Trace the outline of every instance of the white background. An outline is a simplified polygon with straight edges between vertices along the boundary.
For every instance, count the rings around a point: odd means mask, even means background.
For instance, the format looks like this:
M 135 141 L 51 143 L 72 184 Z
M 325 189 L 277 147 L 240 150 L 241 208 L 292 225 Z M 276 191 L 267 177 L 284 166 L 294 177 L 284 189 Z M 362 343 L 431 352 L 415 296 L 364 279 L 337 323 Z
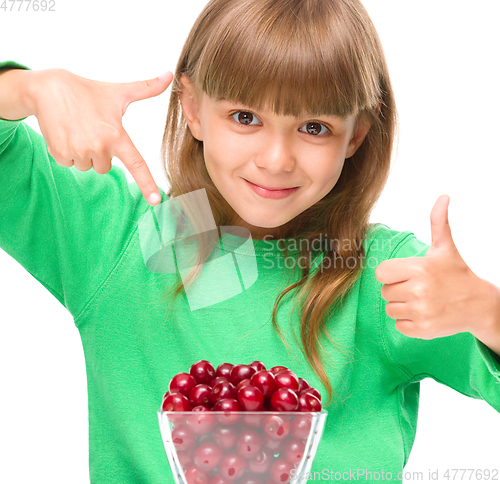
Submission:
M 364 0 L 365 5 L 375 23 L 386 52 L 401 120 L 399 147 L 388 183 L 370 221 L 384 223 L 395 230 L 411 230 L 423 242 L 431 243 L 429 214 L 440 194 L 450 195 L 449 217 L 454 240 L 464 260 L 477 275 L 500 286 L 500 262 L 496 254 L 500 231 L 496 222 L 499 197 L 500 156 L 498 150 L 500 119 L 498 52 L 500 44 L 500 3 L 495 0 L 461 1 L 453 0 L 422 0 L 415 2 L 395 0 Z M 0 482 L 17 483 L 88 483 L 88 443 L 86 378 L 83 353 L 78 332 L 68 311 L 37 281 L 5 252 L 0 251 L 0 377 L 3 385 L 0 402 L 0 424 L 3 447 L 0 465 Z M 101 3 L 95 0 L 63 2 L 55 0 L 55 12 L 18 12 L 19 2 L 8 12 L 0 8 L 1 60 L 13 59 L 34 69 L 61 67 L 84 77 L 109 82 L 128 82 L 156 77 L 167 70 L 174 71 L 181 48 L 196 17 L 205 5 L 206 0 L 137 2 L 109 0 Z M 500 415 L 484 401 L 468 398 L 428 378 L 421 385 L 421 400 L 417 436 L 406 471 L 423 472 L 426 481 L 429 469 L 439 469 L 441 477 L 447 468 L 500 468 Z M 167 188 L 161 172 L 159 154 L 170 88 L 160 96 L 129 105 L 123 125 L 148 164 L 159 187 Z M 30 117 L 26 122 L 39 131 L 36 118 Z M 115 157 L 113 163 L 123 166 Z

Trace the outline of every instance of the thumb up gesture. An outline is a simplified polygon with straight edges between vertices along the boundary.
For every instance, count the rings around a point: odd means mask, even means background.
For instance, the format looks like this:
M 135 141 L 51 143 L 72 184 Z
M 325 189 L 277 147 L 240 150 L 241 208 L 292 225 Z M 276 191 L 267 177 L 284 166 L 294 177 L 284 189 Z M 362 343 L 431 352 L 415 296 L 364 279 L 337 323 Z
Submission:
M 424 257 L 413 257 L 385 260 L 376 268 L 376 279 L 382 283 L 381 294 L 382 298 L 387 301 L 386 312 L 390 318 L 396 319 L 395 327 L 401 333 L 407 336 L 426 340 L 453 335 L 462 332 L 470 332 L 484 342 L 495 341 L 496 348 L 500 348 L 500 302 L 499 289 L 492 284 L 476 276 L 470 269 L 460 255 L 453 240 L 448 219 L 449 196 L 443 194 L 437 200 L 430 214 L 432 242 Z
M 105 174 L 112 168 L 111 160 L 114 155 L 120 159 L 136 181 L 139 188 L 148 202 L 155 206 L 160 200 L 159 191 L 146 163 L 129 137 L 122 124 L 122 118 L 129 104 L 133 102 L 157 96 L 165 91 L 173 79 L 173 74 L 169 71 L 163 76 L 152 79 L 125 83 L 110 83 L 91 80 L 76 75 L 64 69 L 48 69 L 32 72 L 29 82 L 29 90 L 32 100 L 32 110 L 37 119 L 49 153 L 59 165 L 66 167 L 74 166 L 81 171 L 87 171 L 93 167 L 96 173 Z

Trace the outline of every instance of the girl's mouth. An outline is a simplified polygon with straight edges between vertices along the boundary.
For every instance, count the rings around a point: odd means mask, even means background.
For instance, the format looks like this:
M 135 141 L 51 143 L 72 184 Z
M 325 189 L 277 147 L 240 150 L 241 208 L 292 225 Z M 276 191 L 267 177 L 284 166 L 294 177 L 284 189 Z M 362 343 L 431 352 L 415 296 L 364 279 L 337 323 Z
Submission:
M 285 198 L 289 196 L 293 193 L 297 191 L 299 187 L 295 187 L 291 188 L 273 190 L 267 189 L 252 183 L 245 179 L 245 181 L 252 189 L 256 194 L 264 198 L 271 199 L 280 199 Z

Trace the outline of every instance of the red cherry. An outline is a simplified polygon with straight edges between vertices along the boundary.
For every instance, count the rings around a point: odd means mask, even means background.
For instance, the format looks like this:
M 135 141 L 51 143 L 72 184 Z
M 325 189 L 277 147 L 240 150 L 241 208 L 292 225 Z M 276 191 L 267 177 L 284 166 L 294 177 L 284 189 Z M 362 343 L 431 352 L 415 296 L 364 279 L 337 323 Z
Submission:
M 292 436 L 296 439 L 302 440 L 308 438 L 311 429 L 312 423 L 312 415 L 302 415 L 298 414 L 297 416 L 293 416 L 290 427 Z
M 204 406 L 205 405 L 198 405 L 192 409 L 192 412 L 206 411 L 210 411 L 210 409 L 209 408 Z
M 227 450 L 233 448 L 236 444 L 238 439 L 238 435 L 235 429 L 231 427 L 224 427 L 218 426 L 213 430 L 212 435 L 213 439 L 222 449 Z
M 216 419 L 214 414 L 209 410 L 208 411 L 203 409 L 197 410 L 200 407 L 195 407 L 197 408 L 193 409 L 192 415 L 187 416 L 186 421 L 187 426 L 196 434 L 199 435 L 207 434 L 209 432 L 213 430 L 216 425 Z
M 320 412 L 322 407 L 319 399 L 315 396 L 306 392 L 299 395 L 299 402 L 298 411 L 311 412 Z
M 252 385 L 247 385 L 240 388 L 237 393 L 237 399 L 241 406 L 244 411 L 258 411 L 262 410 L 264 402 L 264 398 L 262 392 L 256 387 Z
M 299 393 L 302 393 L 300 394 L 307 393 L 311 394 L 315 396 L 321 401 L 321 395 L 317 389 L 313 388 L 309 388 Z
M 282 449 L 280 453 L 280 456 L 284 457 L 285 460 L 292 464 L 296 464 L 300 463 L 304 455 L 305 449 L 305 445 L 302 441 L 295 439 L 288 439 L 283 442 Z
M 298 379 L 299 381 L 299 388 L 298 392 L 301 393 L 305 390 L 312 387 L 311 386 L 305 379 L 299 377 Z
M 197 383 L 193 376 L 188 373 L 179 373 L 172 378 L 169 384 L 169 393 L 180 393 L 184 395 L 189 398 L 190 391 L 196 386 Z
M 219 467 L 219 473 L 223 476 L 221 477 L 229 479 L 233 481 L 240 478 L 244 473 L 246 469 L 246 460 L 242 457 L 235 453 L 228 453 L 222 457 Z
M 177 454 L 180 464 L 184 471 L 185 472 L 188 466 L 193 465 L 192 453 L 189 451 L 177 450 Z
M 198 384 L 203 384 L 210 385 L 212 381 L 215 377 L 215 370 L 212 364 L 205 360 L 200 360 L 192 365 L 190 369 L 190 373 L 194 378 Z
M 217 466 L 221 460 L 223 456 L 223 451 L 213 442 L 207 442 L 200 445 L 194 452 L 194 462 L 197 467 L 204 472 L 208 472 Z
M 265 366 L 261 361 L 253 361 L 249 366 L 253 367 L 256 371 L 257 372 L 262 371 L 266 371 L 266 367 Z
M 216 373 L 216 377 L 223 377 L 227 379 L 229 381 L 230 379 L 231 371 L 234 366 L 233 364 L 227 363 L 221 363 L 217 368 Z
M 237 441 L 236 450 L 237 454 L 247 459 L 250 459 L 256 456 L 256 455 L 260 450 L 262 446 L 262 440 L 259 434 L 254 430 L 248 429 L 244 429 L 240 434 Z
M 264 474 L 268 471 L 270 467 L 272 462 L 273 456 L 271 451 L 265 449 L 261 449 L 253 458 L 248 461 L 248 469 L 252 472 L 258 474 Z
M 237 395 L 236 389 L 233 384 L 227 381 L 221 381 L 214 385 L 211 391 L 210 400 L 213 405 L 222 399 L 227 398 L 236 399 Z
M 215 412 L 225 412 L 216 416 L 218 421 L 221 425 L 232 425 L 237 422 L 240 418 L 240 414 L 233 412 L 241 412 L 242 410 L 241 406 L 237 400 L 231 399 L 221 399 L 214 405 L 213 410 Z
M 231 377 L 230 381 L 235 385 L 236 385 L 241 381 L 245 379 L 250 379 L 252 375 L 256 372 L 255 368 L 250 367 L 249 365 L 239 364 L 240 365 L 235 365 L 231 371 Z
M 294 466 L 282 458 L 278 458 L 271 466 L 270 471 L 270 476 L 273 481 L 277 484 L 282 484 L 289 481 L 291 471 L 294 467 Z
M 276 388 L 276 382 L 275 375 L 269 371 L 259 371 L 251 377 L 250 382 L 252 385 L 260 389 L 264 396 L 264 398 L 270 398 L 275 390 Z
M 225 377 L 217 377 L 212 381 L 211 386 L 212 388 L 217 384 L 220 382 L 227 381 L 229 382 L 229 379 Z
M 209 478 L 208 473 L 203 472 L 194 465 L 190 465 L 186 470 L 184 475 L 188 484 L 209 484 Z
M 197 443 L 198 446 L 204 443 L 208 442 L 212 442 L 212 440 L 211 433 L 209 432 L 198 436 Z
M 253 414 L 249 414 L 247 415 L 243 415 L 243 420 L 244 422 L 247 426 L 260 429 L 262 426 L 263 419 L 265 418 L 265 415 Z
M 285 439 L 288 435 L 290 431 L 290 421 L 284 417 L 279 415 L 269 415 L 264 419 L 263 426 L 263 430 L 266 435 L 275 440 L 281 440 Z
M 189 399 L 192 406 L 195 407 L 201 405 L 207 407 L 211 407 L 212 405 L 210 398 L 212 389 L 209 385 L 205 384 L 197 384 L 191 391 L 189 395 Z
M 286 367 L 282 366 L 273 366 L 269 371 L 274 374 L 276 374 L 281 371 L 288 371 L 290 370 Z
M 189 450 L 193 447 L 195 440 L 195 435 L 193 431 L 186 425 L 178 425 L 172 432 L 172 440 L 177 451 L 184 451 Z
M 233 482 L 229 479 L 227 479 L 220 475 L 222 474 L 219 473 L 217 473 L 211 477 L 209 484 L 230 484 Z
M 279 453 L 280 447 L 281 449 L 282 440 L 275 440 L 273 439 L 268 435 L 264 433 L 262 439 L 264 448 L 273 455 L 277 453 Z
M 251 384 L 251 380 L 247 378 L 243 380 L 242 380 L 238 383 L 236 387 L 236 391 L 238 391 L 241 387 L 246 386 Z
M 278 388 L 272 395 L 270 400 L 271 406 L 273 410 L 284 411 L 296 411 L 298 407 L 298 399 L 297 394 L 293 391 L 287 388 Z
M 172 393 L 166 397 L 163 402 L 162 407 L 162 411 L 191 411 L 192 407 L 187 397 L 182 394 L 178 393 Z
M 281 388 L 287 388 L 297 393 L 299 388 L 298 378 L 294 372 L 288 371 L 280 371 L 275 376 L 276 385 L 276 389 Z

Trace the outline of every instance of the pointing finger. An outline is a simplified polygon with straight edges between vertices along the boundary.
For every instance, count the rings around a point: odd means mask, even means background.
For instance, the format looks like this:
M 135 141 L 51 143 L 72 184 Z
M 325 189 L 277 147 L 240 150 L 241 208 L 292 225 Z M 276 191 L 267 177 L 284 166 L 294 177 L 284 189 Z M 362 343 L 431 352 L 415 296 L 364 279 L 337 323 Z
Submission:
M 123 130 L 123 142 L 115 146 L 113 154 L 121 160 L 136 182 L 140 190 L 150 205 L 156 205 L 162 200 L 156 184 L 146 163 L 132 142 L 127 133 Z

